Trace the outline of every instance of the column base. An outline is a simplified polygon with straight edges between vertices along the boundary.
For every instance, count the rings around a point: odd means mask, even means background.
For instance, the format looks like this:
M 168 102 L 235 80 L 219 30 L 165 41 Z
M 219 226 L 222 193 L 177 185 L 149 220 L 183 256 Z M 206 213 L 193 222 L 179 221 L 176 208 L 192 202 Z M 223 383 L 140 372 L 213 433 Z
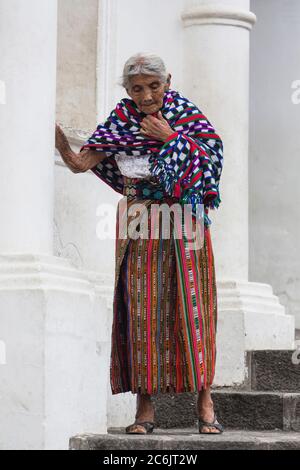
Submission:
M 214 386 L 229 386 L 242 385 L 248 378 L 248 372 L 245 360 L 246 351 L 253 350 L 270 350 L 293 349 L 295 345 L 295 320 L 293 316 L 285 314 L 285 309 L 279 302 L 278 297 L 274 295 L 270 285 L 252 282 L 226 280 L 217 283 L 218 298 L 217 348 L 216 365 Z
M 113 395 L 111 391 L 110 380 L 107 383 L 107 426 L 108 428 L 121 426 L 126 427 L 131 421 L 136 412 L 136 395 L 131 392 L 122 393 Z M 114 277 L 103 273 L 97 273 L 92 271 L 86 273 L 91 281 L 96 285 L 97 292 L 107 300 L 107 307 L 110 313 L 110 318 L 112 319 L 114 284 Z M 111 347 L 111 337 L 109 337 L 109 350 Z
M 1 422 L 0 437 L 1 449 L 68 449 L 69 437 L 79 431 L 107 433 L 107 385 L 109 378 L 109 337 L 110 315 L 107 300 L 101 293 L 95 279 L 83 271 L 76 270 L 66 259 L 45 255 L 15 254 L 13 255 L 0 255 L 0 340 L 5 349 L 6 361 L 0 365 L 0 381 L 1 385 L 0 418 Z

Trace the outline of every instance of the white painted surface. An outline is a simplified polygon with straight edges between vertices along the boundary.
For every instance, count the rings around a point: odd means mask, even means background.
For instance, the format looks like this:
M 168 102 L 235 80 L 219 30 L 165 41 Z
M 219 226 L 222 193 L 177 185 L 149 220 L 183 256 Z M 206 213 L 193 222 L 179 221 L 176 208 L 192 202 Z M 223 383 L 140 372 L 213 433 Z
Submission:
M 6 46 L 0 65 L 0 76 L 7 84 L 7 106 L 0 106 L 0 137 L 3 153 L 11 158 L 0 160 L 5 177 L 0 184 L 0 220 L 9 221 L 0 232 L 0 252 L 19 251 L 14 259 L 0 259 L 0 333 L 0 339 L 6 346 L 6 364 L 0 366 L 1 388 L 0 412 L 3 432 L 0 441 L 3 448 L 66 448 L 68 438 L 79 432 L 106 432 L 107 426 L 126 426 L 134 417 L 136 396 L 130 393 L 111 396 L 109 380 L 110 337 L 112 317 L 112 283 L 114 271 L 114 239 L 97 239 L 97 209 L 102 202 L 115 208 L 120 196 L 93 174 L 75 175 L 58 162 L 55 169 L 54 253 L 61 258 L 49 257 L 47 264 L 40 254 L 22 264 L 22 251 L 52 254 L 53 214 L 53 163 L 54 125 L 55 2 L 31 0 L 0 0 L 2 9 L 0 20 L 1 45 L 10 42 L 10 50 Z M 287 279 L 285 293 L 292 307 L 298 294 L 297 283 L 298 270 L 297 243 L 292 234 L 296 227 L 288 226 L 288 211 L 280 211 L 285 230 L 278 230 L 277 208 L 270 208 L 267 227 L 260 191 L 255 196 L 253 191 L 263 187 L 263 172 L 251 180 L 250 205 L 257 215 L 250 238 L 250 279 L 258 282 L 248 283 L 248 159 L 248 66 L 249 31 L 243 27 L 211 24 L 184 29 L 180 13 L 194 6 L 213 5 L 210 1 L 174 1 L 170 9 L 168 2 L 101 0 L 99 5 L 97 81 L 89 80 L 88 102 L 92 103 L 93 87 L 97 87 L 96 120 L 105 117 L 124 92 L 116 83 L 126 59 L 138 50 L 152 50 L 164 58 L 173 77 L 172 86 L 195 101 L 212 122 L 224 140 L 225 159 L 221 185 L 222 206 L 212 216 L 212 233 L 218 281 L 219 301 L 216 385 L 240 384 L 247 374 L 243 357 L 247 349 L 279 349 L 293 347 L 293 317 L 285 314 L 268 282 L 280 289 L 283 271 Z M 263 130 L 270 131 L 269 146 L 276 126 L 270 112 L 261 107 L 254 135 L 257 153 L 253 162 L 260 168 L 269 150 L 258 126 L 271 125 Z M 87 127 L 80 118 L 81 95 L 74 90 L 74 113 L 64 110 L 74 126 Z M 33 22 L 47 51 L 45 65 L 31 35 Z M 278 159 L 271 176 L 282 194 L 281 171 L 287 171 Z M 282 126 L 295 122 L 297 107 L 286 109 L 279 100 L 285 121 Z M 247 0 L 223 0 L 220 4 L 247 10 L 250 4 Z M 20 130 L 18 137 L 23 149 L 10 145 L 7 137 L 16 129 Z M 256 107 L 266 91 L 260 77 L 254 103 Z M 84 108 L 84 122 L 93 122 L 95 108 Z M 297 129 L 293 129 L 293 140 L 288 142 L 289 153 L 297 150 Z M 279 138 L 271 149 L 282 153 L 286 148 Z M 88 31 L 86 44 L 95 45 L 95 31 Z M 25 69 L 24 50 L 30 50 L 30 70 Z M 264 56 L 256 50 L 256 66 L 263 67 Z M 14 28 L 23 28 L 22 41 L 14 39 Z M 93 49 L 87 77 L 91 77 L 95 53 Z M 269 96 L 267 104 L 271 111 L 274 104 Z M 128 23 L 134 17 L 134 27 L 128 29 Z M 267 23 L 267 30 L 273 32 L 273 23 Z M 69 82 L 65 76 L 62 94 Z M 88 21 L 87 8 L 83 13 L 84 21 Z M 293 177 L 284 172 L 287 182 Z M 153 35 L 154 24 L 159 34 Z M 72 270 L 72 265 L 85 271 Z M 292 212 L 297 228 L 297 216 Z M 69 24 L 66 35 L 72 32 Z M 23 83 L 15 79 L 21 75 Z M 270 97 L 275 88 L 270 86 Z M 278 256 L 278 245 L 283 247 Z M 225 53 L 220 44 L 226 44 Z M 78 60 L 74 51 L 74 64 Z
M 2 105 L 6 104 L 6 91 L 5 82 L 1 80 L 0 81 L 0 105 Z
M 185 87 L 187 96 L 196 103 L 212 123 L 223 140 L 224 148 L 224 162 L 220 185 L 221 203 L 219 209 L 210 211 L 212 222 L 211 231 L 216 255 L 215 260 L 218 279 L 248 279 L 248 174 L 247 170 L 248 160 L 248 113 L 249 103 L 248 99 L 249 73 L 249 30 L 234 25 L 220 24 L 197 24 L 191 27 L 184 17 L 185 31 L 184 41 L 185 47 L 184 61 L 185 79 Z M 222 17 L 222 9 L 213 2 L 205 2 L 199 1 L 193 3 L 195 9 L 185 9 L 196 17 L 201 13 L 202 20 L 207 10 L 207 4 L 218 12 L 219 17 Z M 241 9 L 245 2 L 234 1 L 233 4 Z M 226 52 L 221 48 L 219 44 L 226 44 Z M 211 14 L 207 20 L 211 21 Z
M 294 317 L 287 315 L 268 285 L 248 282 L 249 253 L 248 196 L 248 141 L 249 119 L 249 35 L 256 18 L 249 11 L 249 3 L 242 0 L 223 2 L 195 0 L 187 3 L 183 16 L 183 22 L 185 26 L 184 43 L 184 63 L 186 95 L 197 103 L 202 111 L 212 123 L 222 138 L 224 146 L 224 163 L 220 186 L 221 198 L 222 202 L 218 210 L 210 211 L 212 222 L 211 230 L 218 288 L 218 312 L 219 322 L 217 338 L 218 348 L 215 385 L 228 385 L 242 383 L 248 373 L 244 363 L 245 350 L 269 348 L 267 349 L 292 348 L 294 343 Z M 225 53 L 220 44 L 226 44 Z
M 54 236 L 54 253 L 58 256 L 68 258 L 76 267 L 108 274 L 113 278 L 114 268 L 115 244 L 115 227 L 117 202 L 122 196 L 113 190 L 90 171 L 83 174 L 74 174 L 63 165 L 57 164 L 55 168 L 56 188 L 55 197 Z M 97 238 L 97 229 L 103 225 L 103 217 L 97 214 L 104 204 L 109 206 L 111 215 L 110 222 L 110 228 L 102 227 L 112 235 L 104 239 Z M 58 162 L 60 157 L 56 157 Z
M 58 0 L 58 42 L 59 46 L 57 49 L 57 103 L 56 110 L 57 120 L 76 129 L 89 129 L 95 127 L 96 117 L 96 104 L 97 100 L 96 93 L 97 36 L 98 14 L 98 0 Z
M 6 83 L 7 104 L 0 107 L 0 133 L 2 178 L 0 188 L 0 215 L 2 224 L 0 234 L 0 327 L 2 348 L 0 373 L 0 449 L 68 449 L 68 438 L 79 429 L 96 432 L 107 432 L 106 408 L 107 375 L 108 369 L 108 311 L 106 301 L 97 291 L 97 287 L 84 273 L 73 268 L 67 260 L 53 257 L 54 142 L 56 54 L 56 1 L 24 0 L 1 0 L 0 33 L 2 52 L 0 75 Z
M 80 429 L 90 432 L 105 433 L 107 428 L 106 406 L 106 396 L 109 359 L 109 320 L 106 300 L 98 291 L 96 283 L 89 279 L 88 275 L 71 267 L 66 260 L 49 256 L 17 255 L 0 255 L 0 323 L 1 339 L 6 345 L 6 365 L 0 366 L 0 415 L 1 419 L 0 436 L 0 449 L 68 449 L 68 439 Z
M 157 53 L 163 58 L 169 71 L 172 75 L 172 88 L 181 89 L 183 82 L 183 50 L 182 46 L 183 32 L 180 15 L 184 7 L 184 0 L 172 0 L 172 8 L 169 2 L 158 0 L 147 1 L 133 0 L 111 0 L 101 2 L 104 6 L 104 12 L 107 16 L 106 30 L 110 40 L 106 43 L 107 53 L 104 58 L 109 55 L 109 62 L 99 63 L 99 73 L 102 78 L 102 67 L 106 68 L 110 85 L 107 89 L 108 96 L 106 113 L 110 110 L 119 99 L 127 95 L 119 83 L 123 70 L 124 63 L 132 54 L 142 51 Z M 97 113 L 101 116 L 101 102 Z M 99 53 L 103 52 L 99 43 Z
M 0 218 L 1 222 L 0 239 L 0 252 L 34 252 L 51 253 L 53 244 L 53 196 L 54 188 L 53 163 L 56 61 L 56 2 L 29 0 L 25 2 L 18 0 L 1 0 L 0 31 L 1 53 L 0 76 L 6 85 L 6 105 L 0 107 L 1 172 L 2 176 L 0 188 Z
M 6 345 L 4 341 L 0 340 L 0 365 L 6 365 Z
M 295 346 L 294 341 L 294 316 L 286 315 L 284 308 L 278 301 L 278 297 L 274 296 L 270 285 L 240 280 L 231 280 L 219 281 L 217 285 L 218 297 L 217 344 L 217 354 L 216 371 L 214 386 L 226 386 L 239 385 L 247 378 L 248 372 L 245 362 L 245 352 L 249 350 L 259 350 L 270 349 L 274 350 L 285 349 L 291 349 Z
M 251 5 L 258 17 L 258 21 L 251 38 L 250 109 L 250 156 L 249 161 L 250 205 L 249 209 L 250 223 L 250 262 L 249 271 L 251 280 L 269 282 L 285 307 L 287 312 L 295 317 L 296 327 L 300 329 L 300 241 L 299 237 L 300 227 L 299 208 L 300 192 L 299 177 L 300 131 L 300 106 L 299 102 L 300 68 L 299 64 L 300 50 L 299 32 L 300 16 L 300 2 L 296 0 L 283 1 L 279 0 L 252 0 Z M 294 83 L 297 88 L 291 88 Z

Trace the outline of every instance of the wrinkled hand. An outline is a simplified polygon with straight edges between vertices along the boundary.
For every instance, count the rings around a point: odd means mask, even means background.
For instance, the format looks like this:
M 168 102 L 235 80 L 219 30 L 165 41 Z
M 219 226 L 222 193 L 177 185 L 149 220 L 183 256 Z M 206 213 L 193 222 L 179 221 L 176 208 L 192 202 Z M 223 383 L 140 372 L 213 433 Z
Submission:
M 141 127 L 140 132 L 147 137 L 151 137 L 157 140 L 164 141 L 172 134 L 174 133 L 174 130 L 170 127 L 168 123 L 163 117 L 161 111 L 158 112 L 158 118 L 154 117 L 155 116 L 147 115 L 141 122 Z
M 64 137 L 64 134 L 60 126 L 56 123 L 55 126 L 55 146 L 59 151 L 59 147 L 61 142 Z
M 83 151 L 79 156 L 72 150 L 66 137 L 63 131 L 60 126 L 56 122 L 55 135 L 55 146 L 60 153 L 61 156 L 67 167 L 74 173 L 80 173 L 84 172 L 88 170 L 87 160 L 86 156 L 88 151 Z

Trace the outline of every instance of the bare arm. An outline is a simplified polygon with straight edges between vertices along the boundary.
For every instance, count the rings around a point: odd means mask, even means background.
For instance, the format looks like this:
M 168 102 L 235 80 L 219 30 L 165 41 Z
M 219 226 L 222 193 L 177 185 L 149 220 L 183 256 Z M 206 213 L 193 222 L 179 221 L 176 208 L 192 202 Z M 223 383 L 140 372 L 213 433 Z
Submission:
M 61 128 L 56 124 L 55 145 L 67 167 L 74 173 L 80 173 L 85 172 L 96 166 L 102 160 L 108 156 L 105 153 L 94 150 L 86 149 L 79 153 L 75 153 L 71 148 L 67 139 L 67 138 Z

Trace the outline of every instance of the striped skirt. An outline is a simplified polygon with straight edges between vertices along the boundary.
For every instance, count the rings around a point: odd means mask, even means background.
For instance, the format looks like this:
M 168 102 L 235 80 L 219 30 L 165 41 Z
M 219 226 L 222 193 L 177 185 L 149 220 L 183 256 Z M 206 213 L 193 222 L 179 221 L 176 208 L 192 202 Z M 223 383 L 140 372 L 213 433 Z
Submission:
M 162 223 L 158 224 L 158 238 L 133 238 L 121 236 L 122 230 L 126 230 L 133 217 L 128 216 L 131 206 L 137 203 L 142 204 L 144 217 L 151 228 L 151 207 L 154 203 L 159 207 L 161 203 L 174 204 L 174 198 L 167 198 L 157 183 L 152 185 L 149 192 L 149 181 L 140 179 L 124 177 L 124 196 L 119 202 L 117 209 L 115 259 L 115 278 L 111 343 L 110 378 L 112 394 L 128 392 L 153 394 L 166 393 L 196 392 L 211 385 L 214 379 L 216 356 L 217 296 L 213 253 L 209 227 L 204 227 L 202 248 L 191 249 L 187 244 L 185 237 L 174 238 L 175 222 L 170 224 L 170 237 L 162 237 Z M 141 228 L 142 219 L 135 214 L 136 227 Z

